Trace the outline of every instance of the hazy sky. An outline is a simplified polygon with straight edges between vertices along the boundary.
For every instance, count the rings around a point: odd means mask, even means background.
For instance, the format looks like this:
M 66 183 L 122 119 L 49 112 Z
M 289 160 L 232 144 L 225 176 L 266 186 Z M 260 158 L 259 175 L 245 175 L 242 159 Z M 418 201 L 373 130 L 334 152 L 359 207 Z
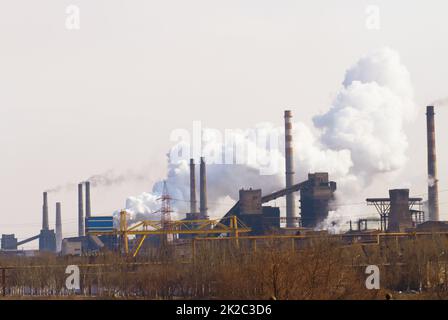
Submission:
M 236 0 L 196 0 L 136 1 L 97 0 L 47 1 L 0 1 L 0 145 L 2 152 L 0 174 L 0 200 L 2 204 L 0 233 L 15 233 L 19 239 L 37 234 L 41 227 L 42 191 L 67 182 L 77 182 L 107 170 L 145 172 L 146 179 L 111 187 L 92 188 L 92 205 L 94 214 L 106 214 L 124 206 L 126 197 L 151 189 L 154 182 L 166 174 L 166 154 L 171 144 L 168 136 L 176 128 L 191 129 L 193 120 L 200 120 L 206 125 L 217 129 L 251 127 L 260 122 L 269 121 L 282 125 L 284 108 L 291 108 L 296 119 L 311 124 L 312 116 L 327 109 L 339 88 L 346 70 L 363 55 L 378 47 L 388 46 L 396 50 L 410 72 L 415 91 L 416 102 L 421 109 L 419 116 L 406 130 L 409 139 L 408 164 L 393 182 L 377 181 L 359 198 L 362 202 L 366 196 L 386 196 L 389 187 L 410 187 L 412 195 L 426 193 L 426 144 L 424 106 L 434 100 L 448 96 L 446 84 L 448 76 L 448 26 L 446 1 L 358 1 L 310 1 L 305 5 L 298 1 Z M 50 193 L 50 224 L 54 223 L 54 202 L 62 201 L 64 236 L 76 235 L 77 226 L 76 191 Z M 438 108 L 436 120 L 440 191 L 448 189 L 447 174 L 448 149 L 444 140 L 447 134 L 448 108 Z M 72 4 L 80 8 L 80 30 L 66 29 L 66 7 Z M 366 9 L 371 4 L 380 9 L 380 30 L 368 29 Z M 448 192 L 440 192 L 441 217 L 448 220 Z M 373 208 L 360 207 L 365 212 Z

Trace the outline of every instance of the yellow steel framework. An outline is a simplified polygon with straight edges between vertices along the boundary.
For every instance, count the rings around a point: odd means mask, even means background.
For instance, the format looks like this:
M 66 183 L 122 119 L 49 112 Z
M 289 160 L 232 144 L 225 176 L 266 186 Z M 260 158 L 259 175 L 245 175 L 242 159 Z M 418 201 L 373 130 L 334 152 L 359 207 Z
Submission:
M 139 235 L 141 236 L 133 251 L 132 256 L 135 257 L 141 248 L 147 236 L 152 235 L 187 234 L 198 235 L 221 234 L 227 234 L 237 241 L 240 233 L 246 233 L 252 231 L 245 224 L 235 216 L 231 216 L 217 220 L 189 220 L 167 221 L 163 222 L 159 220 L 145 220 L 128 227 L 127 218 L 127 214 L 124 210 L 120 212 L 120 224 L 119 229 L 111 232 L 93 231 L 87 233 L 90 235 L 120 235 L 123 242 L 124 253 L 129 254 L 129 247 L 128 236 L 133 235 Z M 228 226 L 223 222 L 229 221 Z

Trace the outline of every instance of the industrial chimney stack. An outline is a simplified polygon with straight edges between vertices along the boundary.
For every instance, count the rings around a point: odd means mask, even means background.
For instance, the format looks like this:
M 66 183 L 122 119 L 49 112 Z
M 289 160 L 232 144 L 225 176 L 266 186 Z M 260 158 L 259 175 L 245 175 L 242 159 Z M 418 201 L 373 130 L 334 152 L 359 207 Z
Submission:
M 42 230 L 49 230 L 48 209 L 48 203 L 47 196 L 47 192 L 43 192 L 43 211 Z
M 294 183 L 294 175 L 293 152 L 292 127 L 291 118 L 292 118 L 292 114 L 290 110 L 286 110 L 284 113 L 285 125 L 285 158 L 286 188 L 291 187 Z M 287 227 L 296 227 L 297 225 L 296 220 L 297 218 L 295 210 L 295 197 L 294 193 L 290 193 L 286 195 L 286 213 Z
M 61 204 L 60 202 L 56 202 L 56 235 L 55 233 L 56 239 L 56 252 L 60 252 L 61 251 L 62 241 L 62 230 L 61 211 Z
M 85 208 L 85 214 L 87 218 L 91 217 L 91 209 L 90 192 L 90 183 L 91 182 L 87 181 L 85 183 L 85 195 L 86 199 Z
M 206 179 L 206 168 L 205 161 L 203 157 L 201 157 L 200 160 L 200 219 L 208 219 L 207 206 L 207 198 Z
M 428 159 L 428 199 L 429 221 L 438 221 L 439 219 L 438 187 L 437 172 L 436 152 L 435 137 L 434 106 L 427 106 L 427 110 L 426 114 L 427 118 L 427 137 Z
M 83 187 L 81 182 L 79 185 L 78 183 L 78 236 L 80 237 L 84 236 L 84 221 L 83 202 Z
M 195 220 L 197 217 L 197 209 L 196 192 L 195 173 L 195 166 L 194 159 L 190 159 L 190 212 L 194 218 Z

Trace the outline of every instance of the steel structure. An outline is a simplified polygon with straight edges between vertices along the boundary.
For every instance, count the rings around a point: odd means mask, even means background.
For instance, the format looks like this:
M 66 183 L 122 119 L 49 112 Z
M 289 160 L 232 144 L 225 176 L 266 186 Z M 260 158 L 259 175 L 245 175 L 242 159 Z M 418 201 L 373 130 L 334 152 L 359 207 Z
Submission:
M 238 239 L 240 233 L 246 233 L 252 231 L 234 215 L 225 219 L 217 220 L 201 219 L 203 220 L 185 220 L 167 221 L 163 222 L 160 220 L 143 220 L 129 227 L 127 223 L 128 220 L 126 211 L 120 211 L 120 224 L 119 229 L 111 232 L 106 232 L 98 231 L 88 232 L 89 235 L 119 235 L 122 240 L 123 249 L 126 254 L 130 254 L 129 241 L 128 237 L 132 235 L 137 235 L 141 236 L 132 251 L 132 257 L 137 256 L 146 238 L 151 235 L 173 235 L 186 234 L 197 235 L 224 234 L 233 235 L 233 238 Z M 228 224 L 224 223 L 228 220 Z
M 261 197 L 261 204 L 267 203 L 281 197 L 285 197 L 289 194 L 296 192 L 309 188 L 310 186 L 310 182 L 314 176 L 318 174 L 318 173 L 314 174 L 310 174 L 307 180 L 300 183 L 295 184 L 287 188 L 282 189 L 265 195 Z M 241 209 L 241 202 L 239 199 L 229 210 L 224 216 L 224 218 L 234 215 L 238 215 Z M 287 224 L 292 219 L 295 225 L 301 226 L 301 218 L 296 216 L 294 217 L 285 217 L 287 218 L 281 217 L 281 222 L 286 221 Z M 334 190 L 336 187 L 336 183 L 332 181 L 328 181 L 326 184 L 330 189 Z M 319 200 L 317 196 L 312 198 Z M 311 185 L 311 188 L 313 188 L 313 185 Z
M 171 211 L 172 213 L 171 205 L 170 203 L 172 198 L 170 196 L 168 192 L 166 180 L 163 183 L 163 189 L 162 196 L 157 199 L 162 201 L 162 204 L 160 209 L 161 217 L 161 228 L 164 229 L 169 229 L 171 226 L 170 221 L 171 223 Z M 167 235 L 163 235 L 162 234 L 161 239 L 163 242 L 168 241 L 173 241 L 174 239 L 172 234 L 165 234 Z
M 388 218 L 390 211 L 390 198 L 367 198 L 366 201 L 368 206 L 374 206 L 380 216 L 380 226 L 382 231 L 387 230 L 388 224 Z M 417 223 L 421 223 L 424 222 L 424 212 L 421 210 L 422 204 L 421 205 L 422 198 L 415 197 L 411 197 L 409 200 L 409 208 L 411 213 L 414 217 L 414 221 Z M 419 208 L 419 210 L 412 209 L 416 204 Z

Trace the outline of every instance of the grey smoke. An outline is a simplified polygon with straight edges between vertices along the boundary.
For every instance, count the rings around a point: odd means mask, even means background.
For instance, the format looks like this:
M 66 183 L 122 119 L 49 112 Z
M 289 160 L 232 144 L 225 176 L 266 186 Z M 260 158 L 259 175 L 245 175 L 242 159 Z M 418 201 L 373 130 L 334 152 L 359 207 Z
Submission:
M 90 182 L 91 187 L 99 187 L 97 186 L 106 187 L 120 185 L 124 183 L 144 181 L 148 179 L 147 174 L 143 172 L 139 172 L 132 170 L 128 170 L 125 172 L 118 173 L 112 169 L 105 172 L 99 174 L 95 174 L 91 176 L 86 179 L 82 179 L 80 182 L 84 183 L 86 181 Z M 56 186 L 45 191 L 49 193 L 66 192 L 75 190 L 79 182 L 68 182 L 68 183 Z
M 432 101 L 432 105 L 434 105 L 436 107 L 448 106 L 448 97 L 440 99 L 434 101 L 433 103 Z
M 147 179 L 147 174 L 143 173 L 134 172 L 130 170 L 124 173 L 117 174 L 112 170 L 107 171 L 107 172 L 90 176 L 86 181 L 90 182 L 91 186 L 95 187 L 98 186 L 112 186 L 122 184 L 126 182 L 132 182 L 143 181 Z

